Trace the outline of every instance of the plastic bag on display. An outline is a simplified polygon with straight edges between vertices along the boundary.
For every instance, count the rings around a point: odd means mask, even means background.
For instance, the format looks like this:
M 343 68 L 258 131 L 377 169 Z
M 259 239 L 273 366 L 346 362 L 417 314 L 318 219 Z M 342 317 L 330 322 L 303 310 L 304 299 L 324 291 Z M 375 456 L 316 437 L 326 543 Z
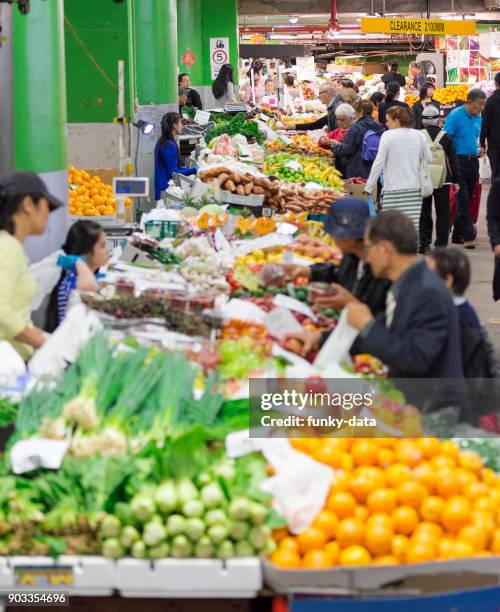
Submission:
M 479 161 L 479 169 L 480 177 L 481 181 L 487 180 L 491 180 L 492 174 L 490 162 L 488 157 L 485 154 Z
M 330 335 L 318 354 L 313 365 L 320 369 L 326 369 L 332 364 L 349 364 L 350 360 L 349 351 L 353 343 L 359 332 L 347 322 L 347 311 L 344 309 L 341 314 L 337 325 L 334 330 Z
M 30 271 L 36 283 L 36 292 L 31 305 L 31 312 L 38 310 L 41 306 L 44 300 L 53 290 L 60 278 L 62 270 L 57 264 L 58 259 L 60 255 L 64 254 L 63 250 L 59 250 L 54 253 L 46 257 L 40 261 L 30 266 Z
M 181 219 L 179 212 L 174 210 L 165 208 L 163 201 L 162 204 L 158 206 L 154 209 L 149 212 L 142 215 L 140 223 L 140 227 L 142 231 L 145 231 L 145 226 L 148 221 L 180 221 Z

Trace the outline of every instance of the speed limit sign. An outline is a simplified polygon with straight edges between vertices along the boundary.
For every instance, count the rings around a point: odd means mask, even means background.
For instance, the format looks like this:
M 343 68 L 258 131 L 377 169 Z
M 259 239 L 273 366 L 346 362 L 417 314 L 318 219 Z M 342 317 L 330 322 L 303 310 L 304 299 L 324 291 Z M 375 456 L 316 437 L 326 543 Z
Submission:
M 229 38 L 210 38 L 210 56 L 212 79 L 215 79 L 218 75 L 221 67 L 225 64 L 230 63 L 229 52 Z

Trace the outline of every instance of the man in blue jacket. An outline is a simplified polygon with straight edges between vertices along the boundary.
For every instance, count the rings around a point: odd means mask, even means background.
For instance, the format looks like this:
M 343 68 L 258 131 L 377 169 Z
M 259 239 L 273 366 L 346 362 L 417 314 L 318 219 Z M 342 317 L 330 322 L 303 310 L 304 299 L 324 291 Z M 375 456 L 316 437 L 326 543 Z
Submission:
M 359 303 L 347 304 L 348 322 L 361 332 L 357 339 L 359 351 L 374 355 L 388 365 L 390 378 L 463 378 L 463 372 L 458 315 L 445 284 L 429 269 L 424 260 L 417 259 L 418 236 L 410 219 L 399 211 L 388 211 L 371 219 L 365 234 L 366 261 L 371 265 L 374 277 L 392 280 L 392 285 L 387 296 L 385 313 L 375 317 L 366 305 Z

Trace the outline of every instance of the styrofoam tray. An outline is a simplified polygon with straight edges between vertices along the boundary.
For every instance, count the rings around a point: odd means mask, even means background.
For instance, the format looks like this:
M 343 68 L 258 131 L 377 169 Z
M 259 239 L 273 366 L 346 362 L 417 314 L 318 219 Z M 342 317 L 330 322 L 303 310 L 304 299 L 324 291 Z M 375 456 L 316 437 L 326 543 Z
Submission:
M 225 561 L 206 559 L 163 559 L 153 562 L 128 558 L 117 561 L 117 587 L 123 597 L 174 598 L 186 597 L 193 598 L 215 597 L 220 598 L 253 598 L 262 587 L 262 576 L 260 560 L 256 558 L 242 558 Z

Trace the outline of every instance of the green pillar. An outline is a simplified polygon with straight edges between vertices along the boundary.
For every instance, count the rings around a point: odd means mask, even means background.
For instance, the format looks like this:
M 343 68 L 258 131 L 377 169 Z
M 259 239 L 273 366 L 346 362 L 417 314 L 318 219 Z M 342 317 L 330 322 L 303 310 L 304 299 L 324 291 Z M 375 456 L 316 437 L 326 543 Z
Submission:
M 42 2 L 32 2 L 29 15 L 21 15 L 18 10 L 13 10 L 13 113 L 14 135 L 14 168 L 34 171 L 39 174 L 54 194 L 64 200 L 68 200 L 67 169 L 67 153 L 65 132 L 66 118 L 66 93 L 64 47 L 64 23 L 63 0 L 46 0 Z M 57 249 L 64 240 L 67 227 L 67 209 L 51 214 L 46 236 L 31 240 L 27 248 L 32 258 L 37 259 Z
M 190 74 L 191 83 L 194 88 L 203 85 L 203 66 L 204 62 L 202 38 L 202 21 L 201 14 L 202 0 L 177 0 L 178 43 L 178 60 L 179 72 Z M 193 63 L 190 67 L 189 62 L 187 66 L 182 60 L 190 53 L 195 58 Z

